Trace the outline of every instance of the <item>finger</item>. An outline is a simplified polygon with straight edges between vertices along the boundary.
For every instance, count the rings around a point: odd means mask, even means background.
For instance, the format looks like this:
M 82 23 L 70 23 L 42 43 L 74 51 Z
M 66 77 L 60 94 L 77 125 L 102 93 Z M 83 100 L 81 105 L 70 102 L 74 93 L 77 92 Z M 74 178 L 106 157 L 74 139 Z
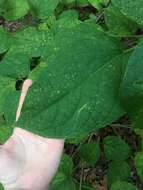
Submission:
M 19 175 L 19 177 L 15 183 L 5 186 L 12 189 L 15 189 L 11 187 L 23 187 L 26 189 L 33 189 L 37 190 L 42 189 L 46 189 L 46 188 L 52 179 L 58 167 L 63 149 L 64 145 L 64 140 L 60 139 L 51 139 L 45 138 L 32 134 L 32 133 L 25 130 L 19 128 L 15 128 L 14 135 L 16 135 L 20 137 L 25 146 L 26 156 L 26 164 L 22 172 L 22 175 Z
M 47 176 L 47 181 L 49 185 L 57 171 L 61 158 L 63 152 L 64 144 L 64 140 L 60 139 L 49 139 L 48 146 L 49 147 L 48 150 L 49 157 L 48 155 L 49 160 L 49 164 L 48 171 L 50 171 Z
M 28 79 L 24 81 L 22 88 L 21 96 L 20 96 L 18 108 L 16 114 L 16 120 L 17 122 L 20 116 L 22 107 L 26 96 L 28 92 L 28 90 L 31 86 L 32 84 L 32 80 Z

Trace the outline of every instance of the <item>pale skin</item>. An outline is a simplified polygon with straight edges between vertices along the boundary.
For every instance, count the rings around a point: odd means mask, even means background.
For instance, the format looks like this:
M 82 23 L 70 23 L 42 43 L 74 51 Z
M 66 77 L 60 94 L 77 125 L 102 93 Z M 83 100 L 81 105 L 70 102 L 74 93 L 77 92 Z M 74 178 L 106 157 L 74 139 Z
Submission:
M 35 190 L 48 190 L 48 187 L 56 172 L 59 164 L 63 149 L 64 145 L 64 139 L 50 139 L 39 136 L 20 128 L 16 127 L 14 130 L 13 134 L 10 138 L 4 145 L 0 147 L 0 181 L 4 186 L 6 190 Z M 29 79 L 24 82 L 18 107 L 16 114 L 16 121 L 19 118 L 23 104 L 29 89 L 33 82 Z

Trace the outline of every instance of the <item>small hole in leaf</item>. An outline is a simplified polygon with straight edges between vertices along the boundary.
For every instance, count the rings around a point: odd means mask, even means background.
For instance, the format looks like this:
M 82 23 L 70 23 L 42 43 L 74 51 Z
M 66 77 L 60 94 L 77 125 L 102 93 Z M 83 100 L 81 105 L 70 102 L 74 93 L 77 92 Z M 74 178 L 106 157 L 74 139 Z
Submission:
M 4 114 L 2 115 L 0 115 L 0 123 L 3 124 L 6 120 Z
M 40 61 L 41 57 L 33 57 L 30 61 L 30 71 L 31 71 L 37 67 L 40 63 Z
M 6 121 L 5 117 L 6 116 L 2 115 L 3 121 Z
M 17 91 L 21 90 L 22 88 L 23 82 L 27 79 L 25 78 L 21 78 L 23 79 L 18 79 L 16 82 L 15 87 Z
M 3 60 L 6 53 L 5 51 L 4 53 L 0 54 L 0 62 Z
M 135 33 L 135 35 L 143 35 L 143 29 L 142 28 L 138 28 Z

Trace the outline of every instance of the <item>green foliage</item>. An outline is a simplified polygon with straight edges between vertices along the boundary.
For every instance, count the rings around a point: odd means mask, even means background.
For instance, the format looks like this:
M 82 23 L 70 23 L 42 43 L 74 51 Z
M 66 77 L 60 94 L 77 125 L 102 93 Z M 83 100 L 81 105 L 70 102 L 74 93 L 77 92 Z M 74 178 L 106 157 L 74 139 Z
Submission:
M 4 29 L 5 28 L 0 27 L 0 38 L 1 42 L 0 49 L 0 54 L 1 54 L 5 53 L 8 49 L 10 45 L 11 42 L 10 41 L 9 35 L 8 35 Z
M 1 124 L 0 122 L 0 132 L 1 130 L 0 135 L 0 143 L 3 144 L 7 141 L 12 134 L 13 132 L 13 127 L 9 126 L 5 124 Z
M 50 190 L 63 190 L 61 189 L 70 190 L 76 190 L 76 185 L 73 181 L 72 177 L 72 173 L 74 168 L 73 167 L 73 163 L 71 158 L 65 154 L 64 154 L 61 161 L 60 166 L 56 175 L 50 187 Z
M 104 6 L 102 5 L 106 6 L 109 2 L 109 0 L 88 0 L 91 5 L 98 9 L 100 9 Z
M 118 161 L 127 159 L 130 155 L 131 151 L 130 148 L 121 138 L 113 136 L 109 136 L 105 138 L 104 141 L 104 148 L 105 156 L 107 160 L 111 160 Z
M 58 4 L 61 1 L 59 0 L 43 0 L 41 4 L 41 1 L 37 0 L 29 0 L 29 2 L 32 12 L 33 10 L 34 15 L 40 19 L 45 19 L 49 17 L 53 12 L 56 8 Z
M 77 157 L 80 156 L 80 163 L 84 160 L 89 164 L 91 168 L 96 166 L 102 159 L 109 161 L 108 176 L 108 183 L 112 190 L 119 190 L 123 189 L 132 190 L 136 190 L 136 188 L 130 184 L 122 181 L 128 181 L 130 174 L 130 167 L 126 161 L 130 158 L 134 158 L 135 154 L 124 140 L 114 135 L 118 135 L 116 129 L 114 134 L 112 133 L 100 135 L 99 129 L 106 127 L 113 123 L 126 114 L 129 118 L 131 123 L 125 127 L 135 126 L 136 132 L 139 127 L 138 134 L 142 137 L 143 115 L 143 28 L 143 0 L 42 0 L 0 0 L 0 20 L 1 24 L 0 31 L 0 137 L 0 143 L 4 144 L 11 135 L 15 126 L 22 128 L 44 137 L 57 138 L 63 138 L 67 140 L 66 142 L 76 142 L 77 150 Z M 57 174 L 51 186 L 51 190 L 65 189 L 69 190 L 86 189 L 93 189 L 86 181 L 80 181 L 71 177 L 76 169 L 72 159 L 68 156 L 64 155 Z M 33 84 L 29 91 L 23 106 L 21 115 L 17 123 L 15 120 L 15 116 L 23 81 L 28 78 L 33 79 Z M 136 154 L 134 161 L 138 174 L 143 182 L 143 159 L 142 151 Z M 80 141 L 86 140 L 91 132 L 97 135 L 89 144 Z M 78 142 L 81 146 L 79 150 Z M 16 28 L 10 28 L 14 25 Z
M 72 179 L 72 174 L 74 170 L 74 165 L 72 160 L 68 155 L 64 154 L 63 155 L 63 156 L 57 173 L 51 185 L 50 186 L 50 190 L 79 190 L 80 184 Z M 80 185 L 82 186 L 82 190 L 93 190 L 93 189 L 90 185 L 83 183 Z
M 123 100 L 124 104 L 124 106 L 129 114 L 132 120 L 132 124 L 136 127 L 138 128 L 142 128 L 143 120 L 143 116 L 142 118 L 143 112 L 143 74 L 142 76 L 143 70 L 143 53 L 142 55 L 143 47 L 143 41 L 141 41 L 137 46 L 132 54 L 133 55 L 131 55 L 126 68 L 123 80 L 121 87 L 121 96 Z
M 143 152 L 138 152 L 136 155 L 134 160 L 137 172 L 141 180 L 143 181 Z
M 128 36 L 134 33 L 137 29 L 137 24 L 127 17 L 126 17 L 118 10 L 120 9 L 113 6 L 110 6 L 106 9 L 105 14 L 105 18 L 106 24 L 110 32 L 117 35 L 122 36 Z
M 135 186 L 130 183 L 125 182 L 121 181 L 117 181 L 119 182 L 116 182 L 112 185 L 111 190 L 120 190 L 124 189 L 129 190 L 138 190 Z
M 53 12 L 56 8 L 60 0 L 43 0 L 42 3 L 38 0 L 3 0 L 1 3 L 0 13 L 8 20 L 16 20 L 24 16 L 30 11 L 37 17 L 40 19 L 45 19 L 49 17 Z
M 88 5 L 88 0 L 75 0 L 75 1 L 78 6 L 82 6 L 83 7 Z
M 58 184 L 53 184 L 55 185 L 51 186 L 49 190 L 64 190 L 62 189 L 67 190 L 76 190 L 76 187 L 74 183 L 71 179 L 67 179 Z
M 4 190 L 4 188 L 2 184 L 0 182 L 0 190 Z
M 64 11 L 59 17 L 60 19 L 65 18 L 67 18 L 71 20 L 72 19 L 78 19 L 78 12 L 75 10 L 67 10 L 69 11 Z
M 16 20 L 20 18 L 21 17 L 25 16 L 28 12 L 30 8 L 27 0 L 4 0 L 4 4 L 2 6 L 2 10 L 3 8 L 2 12 L 4 17 L 8 20 Z
M 120 82 L 122 66 L 122 61 L 120 57 L 121 51 L 115 42 L 103 33 L 91 25 L 86 26 L 86 24 L 80 23 L 68 28 L 60 28 L 60 31 L 56 33 L 54 37 L 47 31 L 38 31 L 32 27 L 19 32 L 13 36 L 10 36 L 11 40 L 15 42 L 5 56 L 0 65 L 0 74 L 8 76 L 16 79 L 18 77 L 26 77 L 29 73 L 29 61 L 30 57 L 37 57 L 41 56 L 45 63 L 46 64 L 41 63 L 37 69 L 30 73 L 29 78 L 34 79 L 34 84 L 30 90 L 23 108 L 23 111 L 19 120 L 18 126 L 23 128 L 28 127 L 28 130 L 43 136 L 66 138 L 70 138 L 75 137 L 79 133 L 87 134 L 91 131 L 105 126 L 120 117 L 124 112 L 118 99 L 119 95 L 118 93 Z M 7 97 L 5 97 L 5 109 L 9 104 L 9 109 L 4 110 L 5 117 L 8 123 L 13 123 L 14 119 L 11 113 L 15 113 L 15 107 L 11 106 L 11 100 Z M 7 95 L 13 97 L 13 103 L 18 102 L 17 91 L 12 91 Z M 7 72 L 8 69 L 13 63 L 15 59 L 15 65 Z M 27 40 L 28 42 L 23 47 L 23 45 Z M 116 60 L 121 63 L 116 64 Z M 94 60 L 90 62 L 89 60 Z
M 62 0 L 62 3 L 66 4 L 75 3 L 75 0 Z
M 131 0 L 112 0 L 113 5 L 119 9 L 124 15 L 131 19 L 135 21 L 139 24 L 143 25 L 143 16 L 142 12 L 143 10 L 143 6 L 142 6 L 143 4 L 142 0 L 133 0 L 135 1 Z
M 53 184 L 55 185 L 51 186 L 49 190 L 64 190 L 62 189 L 67 190 L 76 190 L 76 187 L 74 182 L 70 179 L 67 179 L 58 184 Z
M 86 144 L 82 145 L 80 149 L 79 150 L 79 154 L 81 158 L 89 164 L 92 165 L 97 164 L 95 163 L 99 160 L 100 156 L 100 150 L 99 143 L 88 143 L 90 144 Z
M 130 167 L 127 162 L 123 161 L 119 161 L 117 162 L 113 162 L 109 164 L 109 166 L 107 174 L 108 184 L 110 185 L 117 181 L 128 181 L 130 179 L 131 171 Z
M 67 155 L 65 154 L 64 153 L 59 167 L 59 171 L 63 173 L 67 176 L 70 176 L 72 174 L 74 166 L 73 163 L 72 159 Z
M 82 184 L 82 188 L 81 186 L 82 190 L 96 190 L 94 189 L 89 185 L 84 183 L 83 183 Z M 78 184 L 76 190 L 79 190 L 80 186 L 80 184 Z
M 102 8 L 101 7 L 101 5 L 100 0 L 88 0 L 91 5 L 98 9 Z

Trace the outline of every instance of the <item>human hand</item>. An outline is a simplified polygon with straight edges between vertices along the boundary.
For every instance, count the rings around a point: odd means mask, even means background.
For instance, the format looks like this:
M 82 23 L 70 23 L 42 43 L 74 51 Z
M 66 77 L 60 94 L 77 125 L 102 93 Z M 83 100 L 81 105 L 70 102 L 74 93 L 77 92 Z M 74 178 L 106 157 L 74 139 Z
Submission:
M 48 186 L 54 175 L 56 171 L 59 164 L 64 144 L 64 140 L 56 139 L 50 139 L 41 137 L 25 130 L 17 127 L 14 130 L 13 134 L 9 140 L 0 148 L 0 180 L 3 184 L 6 190 L 18 190 L 22 189 L 29 190 L 47 190 Z M 24 100 L 28 91 L 28 88 L 32 85 L 32 81 L 26 80 L 23 86 L 19 104 L 16 115 L 16 120 L 18 120 Z

